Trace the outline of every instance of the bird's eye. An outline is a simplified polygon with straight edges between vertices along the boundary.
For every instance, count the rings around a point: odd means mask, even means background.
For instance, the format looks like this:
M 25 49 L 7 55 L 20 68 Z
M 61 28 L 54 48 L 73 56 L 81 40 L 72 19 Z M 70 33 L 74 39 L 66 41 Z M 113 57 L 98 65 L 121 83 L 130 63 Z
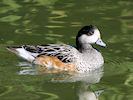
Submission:
M 94 30 L 91 30 L 91 33 L 94 34 Z
M 94 31 L 91 31 L 87 34 L 90 36 L 94 34 Z

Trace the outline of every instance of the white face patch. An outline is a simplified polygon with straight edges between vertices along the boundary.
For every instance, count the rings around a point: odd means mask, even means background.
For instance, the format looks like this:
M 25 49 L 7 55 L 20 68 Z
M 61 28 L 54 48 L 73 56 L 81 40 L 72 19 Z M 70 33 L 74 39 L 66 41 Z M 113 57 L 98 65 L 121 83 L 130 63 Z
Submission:
M 94 32 L 94 34 L 90 36 L 89 36 L 85 34 L 82 35 L 79 39 L 80 42 L 83 43 L 87 43 L 92 44 L 96 42 L 100 37 L 101 39 L 100 34 L 100 33 L 98 29 L 95 29 Z

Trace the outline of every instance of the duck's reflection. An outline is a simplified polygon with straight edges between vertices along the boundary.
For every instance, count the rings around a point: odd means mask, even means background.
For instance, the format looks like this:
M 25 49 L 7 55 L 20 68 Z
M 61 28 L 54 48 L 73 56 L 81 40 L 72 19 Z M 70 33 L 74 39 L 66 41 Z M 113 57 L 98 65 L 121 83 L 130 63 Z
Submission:
M 98 100 L 98 96 L 104 91 L 102 90 L 98 90 L 94 91 L 90 88 L 91 84 L 93 84 L 98 83 L 103 75 L 103 67 L 102 67 L 98 69 L 87 73 L 77 74 L 71 73 L 67 74 L 69 73 L 57 73 L 57 71 L 56 71 L 53 73 L 51 73 L 54 74 L 52 78 L 50 80 L 53 82 L 66 82 L 64 83 L 71 82 L 80 82 L 80 86 L 78 88 L 78 92 L 77 92 L 79 100 Z M 20 63 L 19 66 L 21 66 L 21 71 L 19 71 L 19 74 L 22 75 L 37 75 L 44 74 L 48 73 L 46 74 L 52 74 L 50 73 L 51 72 L 45 70 L 45 72 L 41 69 L 40 71 L 40 66 L 33 66 L 28 63 L 22 62 L 24 63 Z M 30 67 L 27 67 L 28 66 Z
M 92 72 L 88 73 L 85 74 L 87 75 L 80 74 L 80 76 L 79 80 L 80 78 L 79 82 L 81 80 L 82 81 L 80 85 L 78 94 L 79 100 L 98 100 L 98 96 L 103 92 L 103 90 L 99 90 L 93 91 L 90 86 L 92 85 L 90 84 L 98 83 L 103 75 L 103 71 L 102 68 L 100 69 L 98 69 Z
M 88 86 L 90 85 L 86 83 L 82 83 L 79 89 L 79 94 L 78 92 L 79 100 L 98 100 L 98 96 L 103 92 L 103 90 L 99 90 L 95 91 L 91 90 L 92 89 Z

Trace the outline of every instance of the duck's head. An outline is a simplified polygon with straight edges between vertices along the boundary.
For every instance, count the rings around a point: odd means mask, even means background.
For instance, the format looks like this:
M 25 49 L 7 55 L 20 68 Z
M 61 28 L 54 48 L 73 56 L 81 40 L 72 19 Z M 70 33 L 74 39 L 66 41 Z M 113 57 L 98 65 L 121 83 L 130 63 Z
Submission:
M 107 45 L 102 41 L 101 37 L 100 32 L 96 26 L 90 25 L 89 26 L 85 26 L 79 30 L 79 31 L 76 38 L 76 44 L 78 49 L 82 48 L 82 46 L 86 46 L 88 43 L 88 45 L 91 44 L 96 44 L 101 46 L 104 47 Z

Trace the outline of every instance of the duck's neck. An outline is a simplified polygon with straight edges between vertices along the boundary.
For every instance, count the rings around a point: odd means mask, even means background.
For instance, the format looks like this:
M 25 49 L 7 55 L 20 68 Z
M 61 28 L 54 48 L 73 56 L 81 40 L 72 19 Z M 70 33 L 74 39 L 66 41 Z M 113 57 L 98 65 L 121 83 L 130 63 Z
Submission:
M 82 52 L 86 52 L 92 49 L 93 47 L 92 48 L 91 44 L 85 43 L 82 44 L 78 41 L 76 41 L 76 44 L 78 51 L 82 53 Z

